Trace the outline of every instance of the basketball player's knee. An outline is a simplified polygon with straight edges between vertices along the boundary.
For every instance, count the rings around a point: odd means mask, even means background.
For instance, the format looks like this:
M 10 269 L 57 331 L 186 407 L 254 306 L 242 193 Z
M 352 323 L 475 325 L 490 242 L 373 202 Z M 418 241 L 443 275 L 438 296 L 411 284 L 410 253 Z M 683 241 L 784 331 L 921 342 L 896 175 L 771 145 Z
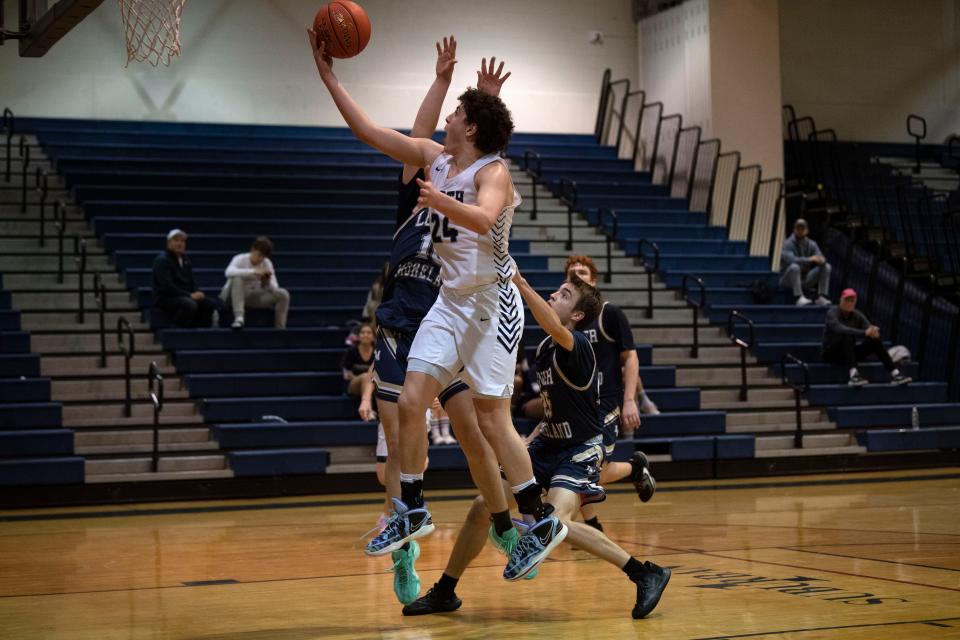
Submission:
M 397 402 L 401 425 L 408 424 L 415 419 L 422 421 L 428 404 L 423 402 L 414 394 L 403 392 L 400 396 Z
M 480 524 L 485 525 L 490 516 L 489 510 L 483 497 L 481 496 L 477 496 L 472 503 L 467 519 L 472 524 Z

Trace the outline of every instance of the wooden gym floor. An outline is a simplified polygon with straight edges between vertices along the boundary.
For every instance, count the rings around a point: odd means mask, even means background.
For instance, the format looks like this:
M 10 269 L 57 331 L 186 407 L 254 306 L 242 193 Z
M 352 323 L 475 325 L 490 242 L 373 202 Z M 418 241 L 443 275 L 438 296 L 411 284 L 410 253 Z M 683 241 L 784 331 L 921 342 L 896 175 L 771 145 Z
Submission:
M 464 606 L 456 613 L 404 619 L 393 596 L 387 560 L 364 557 L 359 536 L 373 525 L 380 508 L 371 494 L 209 503 L 174 503 L 0 512 L 0 638 L 284 640 L 315 638 L 648 638 L 937 639 L 960 637 L 960 471 L 955 469 L 706 482 L 662 483 L 654 500 L 644 506 L 620 484 L 598 511 L 609 535 L 635 556 L 673 567 L 674 575 L 659 606 L 646 621 L 629 618 L 635 589 L 615 567 L 562 545 L 533 581 L 511 584 L 501 579 L 502 559 L 488 546 L 457 588 Z M 418 567 L 426 590 L 438 578 L 467 505 L 467 492 L 433 492 L 431 505 L 439 530 L 424 542 Z

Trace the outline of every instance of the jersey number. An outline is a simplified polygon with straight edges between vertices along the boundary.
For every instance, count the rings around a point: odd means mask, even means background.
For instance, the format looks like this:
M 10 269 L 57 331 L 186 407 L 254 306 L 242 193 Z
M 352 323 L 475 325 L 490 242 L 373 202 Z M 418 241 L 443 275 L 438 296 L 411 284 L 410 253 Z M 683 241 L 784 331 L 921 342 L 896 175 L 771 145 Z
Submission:
M 542 399 L 544 415 L 547 420 L 551 420 L 553 416 L 552 406 L 549 394 L 545 392 L 541 392 L 541 399 Z
M 441 216 L 435 213 L 431 213 L 432 237 L 433 243 L 443 243 L 445 238 L 452 243 L 457 242 L 457 237 L 459 232 L 455 229 L 451 229 L 449 225 L 449 219 L 443 216 L 441 225 Z

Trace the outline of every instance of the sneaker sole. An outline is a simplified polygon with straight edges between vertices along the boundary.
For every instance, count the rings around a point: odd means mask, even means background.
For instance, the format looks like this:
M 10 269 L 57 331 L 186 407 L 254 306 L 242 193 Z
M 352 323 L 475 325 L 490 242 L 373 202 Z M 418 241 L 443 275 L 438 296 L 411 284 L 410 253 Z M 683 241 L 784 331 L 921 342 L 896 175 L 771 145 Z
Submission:
M 891 383 L 895 386 L 901 386 L 912 383 L 912 378 L 904 378 L 906 379 L 895 381 L 891 381 Z
M 394 584 L 394 593 L 400 603 L 406 605 L 413 603 L 419 598 L 420 586 L 420 580 L 414 566 L 421 554 L 419 545 L 414 546 L 414 555 L 410 569 L 410 581 L 416 583 L 417 587 L 416 592 L 413 597 L 405 601 L 398 592 L 397 584 L 395 580 Z
M 435 529 L 435 525 L 431 523 L 420 528 L 415 532 L 404 538 L 378 551 L 371 551 L 369 548 L 365 549 L 365 555 L 373 557 L 377 557 L 389 554 L 399 549 L 408 542 L 414 540 L 424 537 L 432 533 Z
M 640 485 L 641 486 L 636 487 L 639 499 L 645 503 L 650 501 L 656 492 L 656 482 L 649 470 L 645 468 Z M 648 492 L 643 489 L 644 485 L 649 485 L 649 490 Z
M 569 528 L 565 525 L 562 525 L 562 529 L 558 533 L 544 549 L 544 550 L 534 556 L 534 560 L 528 568 L 524 572 L 512 577 L 508 577 L 504 574 L 504 579 L 511 581 L 517 581 L 526 578 L 533 570 L 538 568 L 539 564 L 548 556 L 550 552 L 564 540 L 569 532 Z

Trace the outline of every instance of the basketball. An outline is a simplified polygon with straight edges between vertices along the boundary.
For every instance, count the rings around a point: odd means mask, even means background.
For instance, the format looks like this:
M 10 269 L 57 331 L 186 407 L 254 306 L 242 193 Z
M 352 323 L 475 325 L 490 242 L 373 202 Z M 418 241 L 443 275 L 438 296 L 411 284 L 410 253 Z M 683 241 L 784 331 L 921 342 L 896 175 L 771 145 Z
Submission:
M 314 28 L 318 42 L 326 42 L 326 53 L 335 58 L 350 58 L 357 55 L 365 48 L 369 41 L 371 33 L 371 26 L 369 18 L 365 10 L 357 4 L 349 0 L 339 0 L 323 5 L 316 14 L 314 21 Z

